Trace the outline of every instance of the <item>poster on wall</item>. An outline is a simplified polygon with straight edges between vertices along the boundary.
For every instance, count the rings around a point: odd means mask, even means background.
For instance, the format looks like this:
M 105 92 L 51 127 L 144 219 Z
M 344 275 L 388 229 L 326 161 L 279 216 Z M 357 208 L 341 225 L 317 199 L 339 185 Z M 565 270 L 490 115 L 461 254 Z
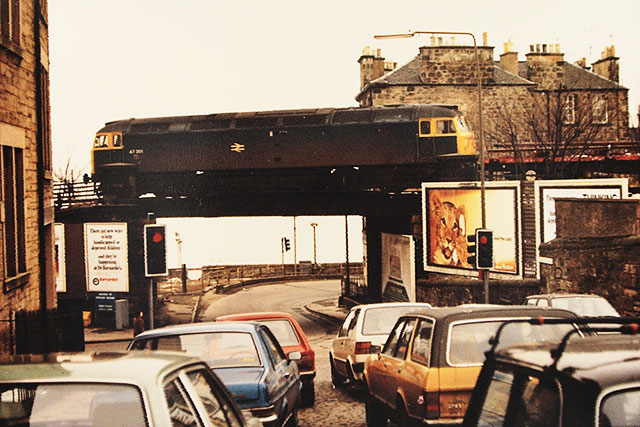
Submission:
M 547 242 L 554 239 L 556 236 L 555 198 L 587 198 L 610 199 L 622 199 L 628 196 L 628 178 L 616 178 L 614 179 L 563 180 L 544 180 L 535 182 L 536 210 L 537 225 L 539 228 L 536 233 L 539 238 L 538 244 Z
M 469 257 L 474 256 L 467 251 L 470 244 L 467 237 L 475 234 L 475 230 L 482 227 L 482 215 L 480 183 L 422 183 L 423 249 L 424 270 L 449 274 L 477 276 L 477 272 L 470 262 Z M 520 213 L 519 209 L 520 191 L 519 182 L 512 181 L 486 182 L 485 194 L 486 228 L 494 232 L 494 253 L 495 267 L 491 270 L 492 276 L 499 277 L 516 278 L 521 277 Z
M 127 223 L 84 223 L 85 260 L 87 284 L 87 290 L 93 292 L 129 292 L 128 273 L 128 254 Z
M 415 244 L 412 236 L 381 233 L 382 272 L 382 302 L 404 302 L 408 301 L 412 302 L 416 302 L 415 287 Z
M 64 224 L 58 223 L 54 223 L 54 256 L 56 280 L 56 292 L 66 292 L 66 270 L 65 247 Z

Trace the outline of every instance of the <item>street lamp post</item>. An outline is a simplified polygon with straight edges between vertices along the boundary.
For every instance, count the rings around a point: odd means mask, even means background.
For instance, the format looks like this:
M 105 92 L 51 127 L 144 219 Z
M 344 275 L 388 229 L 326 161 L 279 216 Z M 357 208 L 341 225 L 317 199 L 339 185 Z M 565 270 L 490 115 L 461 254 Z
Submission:
M 313 264 L 316 265 L 317 265 L 316 254 L 316 228 L 318 225 L 317 223 L 313 222 L 314 223 L 310 223 L 310 225 L 313 229 Z
M 175 238 L 177 245 L 178 263 L 180 267 L 181 275 L 182 289 L 183 293 L 187 293 L 187 282 L 185 265 L 183 264 L 182 255 L 182 241 L 178 232 L 175 232 Z
M 473 33 L 467 32 L 433 31 L 415 31 L 404 34 L 378 35 L 373 36 L 376 39 L 404 38 L 410 38 L 416 35 L 425 34 L 434 35 L 438 34 L 443 35 L 460 35 L 469 36 L 473 39 L 473 43 L 475 60 L 477 84 L 478 110 L 479 158 L 480 168 L 481 194 L 481 224 L 482 229 L 486 229 L 485 185 L 485 164 L 483 123 L 482 108 L 482 77 L 480 73 L 480 64 L 476 39 Z M 489 304 L 489 269 L 481 270 L 483 280 L 484 296 L 484 302 Z

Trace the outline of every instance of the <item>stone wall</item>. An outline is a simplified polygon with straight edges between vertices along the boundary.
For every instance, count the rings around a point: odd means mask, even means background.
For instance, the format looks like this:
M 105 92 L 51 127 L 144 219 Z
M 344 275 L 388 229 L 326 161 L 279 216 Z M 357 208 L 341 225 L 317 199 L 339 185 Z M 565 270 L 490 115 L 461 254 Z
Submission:
M 640 316 L 640 305 L 638 272 L 640 271 L 640 238 L 638 225 L 640 220 L 640 201 L 629 200 L 557 199 L 556 204 L 557 238 L 540 246 L 540 255 L 544 257 L 541 266 L 541 274 L 546 284 L 546 292 L 561 291 L 598 294 L 606 298 L 623 315 Z

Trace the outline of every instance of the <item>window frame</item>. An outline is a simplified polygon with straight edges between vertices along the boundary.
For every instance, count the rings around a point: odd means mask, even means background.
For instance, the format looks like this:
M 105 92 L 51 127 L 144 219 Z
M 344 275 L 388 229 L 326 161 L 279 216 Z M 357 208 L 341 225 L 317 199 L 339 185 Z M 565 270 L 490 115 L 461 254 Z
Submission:
M 4 224 L 2 231 L 4 256 L 3 258 L 4 266 L 3 289 L 5 293 L 22 286 L 30 281 L 27 265 L 26 235 L 27 231 L 25 195 L 26 190 L 24 180 L 24 152 L 23 148 L 6 145 L 1 145 L 0 158 L 0 199 L 4 216 Z
M 592 108 L 593 124 L 605 124 L 609 123 L 608 116 L 607 100 L 604 94 L 597 93 L 593 95 L 592 102 Z
M 12 52 L 20 56 L 22 54 L 21 43 L 21 15 L 20 0 L 0 0 L 0 45 Z
M 420 318 L 418 323 L 415 328 L 413 339 L 411 345 L 411 350 L 410 357 L 412 361 L 425 366 L 430 366 L 431 361 L 432 357 L 433 345 L 433 341 L 435 330 L 436 322 L 434 318 Z M 418 341 L 420 337 L 420 332 L 423 325 L 429 325 L 431 328 L 431 333 L 429 339 L 429 346 L 425 360 L 414 357 L 416 346 L 416 341 Z
M 575 114 L 576 104 L 576 94 L 570 93 L 565 96 L 563 103 L 563 124 L 575 124 L 576 120 Z

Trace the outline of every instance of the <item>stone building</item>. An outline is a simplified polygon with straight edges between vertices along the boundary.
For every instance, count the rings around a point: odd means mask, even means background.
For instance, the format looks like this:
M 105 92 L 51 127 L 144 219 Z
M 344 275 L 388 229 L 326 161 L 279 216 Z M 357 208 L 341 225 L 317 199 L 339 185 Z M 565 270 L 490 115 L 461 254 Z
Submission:
M 0 298 L 0 353 L 31 351 L 37 352 L 50 350 L 56 334 L 50 317 L 56 306 L 53 228 L 52 173 L 50 136 L 48 17 L 47 0 L 31 1 L 0 0 L 0 180 L 0 249 L 2 253 L 0 272 L 3 286 Z
M 519 141 L 526 143 L 534 140 L 531 129 L 525 126 L 527 118 L 546 110 L 553 99 L 560 99 L 558 109 L 563 124 L 578 124 L 580 120 L 587 120 L 592 129 L 582 137 L 607 144 L 629 141 L 628 89 L 619 84 L 619 61 L 613 46 L 606 48 L 600 59 L 587 68 L 585 59 L 573 64 L 566 61 L 559 45 L 531 45 L 525 61 L 520 61 L 510 42 L 504 44 L 504 50 L 498 61 L 494 60 L 494 47 L 487 45 L 485 34 L 483 45 L 477 47 L 460 45 L 452 38 L 446 42 L 441 38 L 431 37 L 430 45 L 420 47 L 418 55 L 411 61 L 399 67 L 383 58 L 379 50 L 374 53 L 367 47 L 359 59 L 361 80 L 361 89 L 355 98 L 361 106 L 426 103 L 458 104 L 474 132 L 478 129 L 478 105 L 476 49 L 482 84 L 483 126 L 487 150 L 495 149 L 507 137 L 500 127 L 507 122 L 515 124 L 520 130 Z

